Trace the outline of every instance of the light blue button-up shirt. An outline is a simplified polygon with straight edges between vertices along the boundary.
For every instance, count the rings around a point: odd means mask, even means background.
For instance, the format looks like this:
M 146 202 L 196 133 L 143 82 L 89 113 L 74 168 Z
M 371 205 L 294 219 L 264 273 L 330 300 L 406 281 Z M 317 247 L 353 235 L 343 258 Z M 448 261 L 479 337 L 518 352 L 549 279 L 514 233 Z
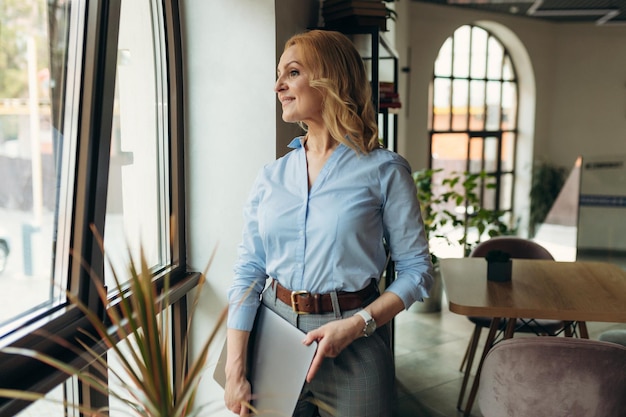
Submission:
M 293 150 L 283 157 L 265 166 L 257 177 L 244 210 L 244 226 L 242 242 L 239 247 L 239 257 L 234 268 L 234 280 L 229 292 L 229 309 L 228 328 L 250 330 L 259 304 L 259 296 L 265 286 L 267 277 L 274 277 L 285 287 L 292 290 L 305 290 L 315 293 L 328 293 L 332 291 L 357 291 L 368 285 L 372 278 L 379 279 L 385 267 L 386 253 L 383 241 L 387 241 L 397 274 L 396 278 L 387 289 L 401 298 L 406 308 L 427 296 L 432 283 L 432 264 L 410 167 L 407 161 L 396 153 L 383 149 L 377 149 L 366 155 L 360 155 L 341 143 L 329 157 L 309 191 L 306 157 L 301 138 L 296 138 L 289 145 Z

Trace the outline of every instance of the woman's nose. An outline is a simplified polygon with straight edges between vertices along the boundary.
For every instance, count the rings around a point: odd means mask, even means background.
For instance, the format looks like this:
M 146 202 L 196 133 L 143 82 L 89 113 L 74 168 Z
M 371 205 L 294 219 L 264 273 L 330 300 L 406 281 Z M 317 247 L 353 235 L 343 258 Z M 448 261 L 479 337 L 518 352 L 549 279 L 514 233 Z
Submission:
M 275 83 L 274 91 L 277 93 L 284 90 L 286 88 L 282 78 L 280 76 Z

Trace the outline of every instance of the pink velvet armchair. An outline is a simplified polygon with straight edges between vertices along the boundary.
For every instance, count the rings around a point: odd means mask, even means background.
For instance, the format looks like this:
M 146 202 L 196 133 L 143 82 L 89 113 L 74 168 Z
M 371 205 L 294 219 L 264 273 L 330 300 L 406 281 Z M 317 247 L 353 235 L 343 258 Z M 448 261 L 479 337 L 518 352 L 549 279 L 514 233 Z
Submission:
M 626 347 L 614 343 L 574 338 L 534 337 L 508 339 L 497 344 L 490 350 L 483 364 L 478 395 L 478 404 L 484 417 L 535 417 L 539 416 L 562 417 L 626 417 Z

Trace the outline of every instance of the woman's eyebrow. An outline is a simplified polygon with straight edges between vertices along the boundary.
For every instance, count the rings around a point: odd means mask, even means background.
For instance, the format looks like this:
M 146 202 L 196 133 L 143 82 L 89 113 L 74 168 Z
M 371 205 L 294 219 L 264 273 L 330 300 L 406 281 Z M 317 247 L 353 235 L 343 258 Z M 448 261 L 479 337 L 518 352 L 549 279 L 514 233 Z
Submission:
M 296 60 L 292 60 L 284 65 L 284 68 L 286 68 L 293 64 L 300 65 L 302 65 Z M 277 69 L 277 73 L 280 74 L 280 69 Z

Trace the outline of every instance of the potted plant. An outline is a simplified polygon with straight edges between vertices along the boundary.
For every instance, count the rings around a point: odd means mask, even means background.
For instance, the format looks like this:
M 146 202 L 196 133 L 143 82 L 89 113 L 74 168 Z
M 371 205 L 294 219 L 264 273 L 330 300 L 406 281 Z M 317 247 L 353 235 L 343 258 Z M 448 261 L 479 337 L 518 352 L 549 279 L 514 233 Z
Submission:
M 491 250 L 486 254 L 485 258 L 487 262 L 487 279 L 491 281 L 502 282 L 510 281 L 512 274 L 512 262 L 510 254 L 501 250 Z
M 435 282 L 430 298 L 423 303 L 416 303 L 411 309 L 418 312 L 440 311 L 441 305 L 442 288 L 438 268 L 437 247 L 458 247 L 461 256 L 467 256 L 476 245 L 484 240 L 495 236 L 515 234 L 516 229 L 508 225 L 504 219 L 505 212 L 482 207 L 479 191 L 483 185 L 487 190 L 496 187 L 491 177 L 486 172 L 472 173 L 449 172 L 444 175 L 443 169 L 424 169 L 412 173 L 420 203 L 427 238 L 431 247 L 431 255 L 435 273 Z
M 181 375 L 174 375 L 170 345 L 171 324 L 167 308 L 170 304 L 168 299 L 169 277 L 165 277 L 164 292 L 158 292 L 142 250 L 138 264 L 130 260 L 128 268 L 129 276 L 113 271 L 115 290 L 120 294 L 112 302 L 107 291 L 99 279 L 95 281 L 105 312 L 103 317 L 88 308 L 73 293 L 68 293 L 68 300 L 84 313 L 97 334 L 85 334 L 94 341 L 101 341 L 109 352 L 115 353 L 119 358 L 121 367 L 112 367 L 100 353 L 95 351 L 84 341 L 78 341 L 83 349 L 75 353 L 89 357 L 90 367 L 83 368 L 77 367 L 31 349 L 19 348 L 4 348 L 3 353 L 32 357 L 71 376 L 75 376 L 84 384 L 123 403 L 138 416 L 151 417 L 182 417 L 202 415 L 204 403 L 194 407 L 194 401 L 201 377 L 205 369 L 210 346 L 225 320 L 227 310 L 224 308 L 215 326 L 189 366 L 180 366 Z M 43 399 L 49 401 L 44 394 L 4 389 L 0 389 L 0 396 L 31 401 Z M 81 414 L 93 417 L 109 416 L 109 409 L 88 409 L 80 404 L 66 403 L 67 407 L 79 410 Z M 189 327 L 205 278 L 206 269 L 200 279 L 188 322 Z M 183 340 L 183 361 L 187 362 L 189 340 Z M 111 385 L 107 379 L 98 375 L 107 375 L 117 383 Z M 117 277 L 129 278 L 124 283 Z M 174 380 L 181 382 L 178 386 L 174 386 Z M 97 371 L 91 373 L 90 366 Z

